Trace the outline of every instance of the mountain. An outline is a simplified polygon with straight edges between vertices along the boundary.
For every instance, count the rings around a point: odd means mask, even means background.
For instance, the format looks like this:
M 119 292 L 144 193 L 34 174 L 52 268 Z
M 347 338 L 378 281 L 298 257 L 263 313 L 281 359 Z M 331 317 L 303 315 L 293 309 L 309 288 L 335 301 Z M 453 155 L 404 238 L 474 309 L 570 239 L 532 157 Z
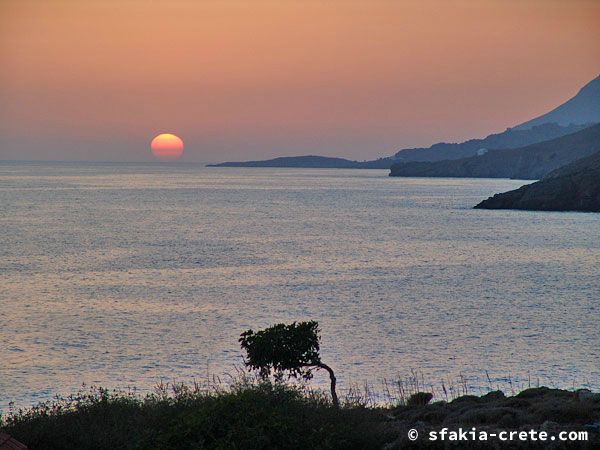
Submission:
M 426 148 L 402 149 L 394 155 L 395 162 L 434 161 L 450 160 L 473 156 L 488 149 L 495 149 L 516 148 L 552 139 L 578 131 L 590 125 L 574 125 L 562 126 L 552 123 L 546 123 L 527 129 L 518 130 L 510 128 L 501 133 L 492 134 L 482 139 L 473 139 L 460 143 L 438 143 Z
M 496 150 L 518 148 L 572 134 L 600 121 L 600 75 L 582 88 L 577 95 L 548 113 L 500 133 L 493 134 L 481 139 L 473 139 L 460 143 L 438 143 L 426 148 L 411 148 L 399 150 L 393 157 L 385 157 L 369 161 L 354 161 L 346 159 L 311 155 L 307 156 L 283 157 L 261 161 L 229 162 L 208 165 L 212 167 L 284 167 L 307 168 L 390 168 L 393 164 L 417 162 L 434 162 L 460 159 L 478 155 L 492 149 Z
M 516 149 L 491 150 L 482 155 L 454 160 L 435 162 L 416 162 L 401 164 L 394 164 L 391 168 L 390 176 L 421 177 L 473 177 L 496 178 L 539 179 L 554 170 L 576 160 L 590 155 L 600 150 L 600 123 L 572 134 L 558 138 Z
M 600 75 L 580 89 L 576 96 L 549 112 L 515 127 L 514 129 L 519 130 L 531 129 L 532 127 L 546 123 L 555 123 L 561 125 L 596 123 L 600 123 Z
M 569 134 L 596 123 L 600 123 L 600 75 L 582 87 L 574 97 L 551 111 L 500 133 L 490 135 L 483 139 L 475 139 L 459 143 L 439 143 L 427 148 L 402 149 L 393 156 L 399 162 L 428 161 L 437 161 L 457 159 L 476 155 L 480 149 L 492 149 L 519 148 L 527 145 L 552 139 Z
M 474 208 L 487 209 L 513 209 L 559 211 L 577 211 L 600 212 L 600 151 L 591 156 L 576 161 L 552 172 L 538 182 L 523 186 L 519 189 L 495 195 L 480 203 Z
M 388 169 L 395 163 L 413 161 L 435 161 L 459 158 L 476 155 L 479 150 L 491 148 L 497 149 L 519 147 L 551 139 L 575 132 L 586 127 L 582 125 L 560 126 L 556 124 L 544 124 L 525 130 L 516 130 L 510 129 L 500 133 L 490 135 L 483 139 L 475 139 L 460 143 L 439 143 L 427 148 L 419 148 L 402 150 L 393 157 L 367 161 L 355 161 L 342 158 L 318 156 L 312 155 L 304 156 L 282 157 L 266 160 L 238 162 L 226 162 L 207 165 L 211 167 L 283 167 L 306 168 L 375 168 Z
M 268 167 L 291 168 L 338 168 L 389 169 L 393 162 L 390 158 L 382 158 L 370 161 L 354 161 L 342 158 L 309 155 L 307 156 L 281 157 L 268 160 L 239 162 L 227 162 L 216 164 L 211 164 L 207 167 Z

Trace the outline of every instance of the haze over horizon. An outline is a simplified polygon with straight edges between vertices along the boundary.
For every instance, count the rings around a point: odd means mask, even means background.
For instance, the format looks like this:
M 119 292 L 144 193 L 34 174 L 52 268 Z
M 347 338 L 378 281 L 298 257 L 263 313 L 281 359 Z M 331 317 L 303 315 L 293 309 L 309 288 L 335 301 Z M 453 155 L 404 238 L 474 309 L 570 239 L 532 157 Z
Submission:
M 600 1 L 527 0 L 522 2 L 484 1 L 343 1 L 280 2 L 272 1 L 176 2 L 26 1 L 6 0 L 0 3 L 0 55 L 7 70 L 0 72 L 0 160 L 54 160 L 151 161 L 150 140 L 159 133 L 174 132 L 186 142 L 185 161 L 212 162 L 313 154 L 363 160 L 391 155 L 401 148 L 464 140 L 498 132 L 546 112 L 572 97 L 582 86 L 600 74 Z

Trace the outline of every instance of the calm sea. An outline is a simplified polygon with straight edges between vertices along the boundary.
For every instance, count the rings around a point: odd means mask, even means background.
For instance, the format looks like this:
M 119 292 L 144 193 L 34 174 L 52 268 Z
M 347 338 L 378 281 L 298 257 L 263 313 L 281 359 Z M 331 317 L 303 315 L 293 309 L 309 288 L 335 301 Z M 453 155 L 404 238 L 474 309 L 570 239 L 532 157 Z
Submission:
M 492 385 L 544 384 L 559 387 L 600 386 L 600 214 L 472 210 L 472 206 L 488 196 L 525 184 L 516 180 L 393 178 L 379 170 L 231 169 L 172 164 L 0 163 L 0 409 L 12 401 L 21 406 L 78 390 L 82 383 L 149 390 L 159 381 L 186 381 L 230 373 L 242 362 L 237 340 L 241 331 L 280 322 L 313 319 L 321 323 L 323 360 L 336 370 L 343 390 L 353 383 L 403 377 L 415 369 L 427 384 L 453 383 L 462 374 L 471 390 L 485 389 Z M 325 374 L 316 376 L 315 383 L 326 383 Z

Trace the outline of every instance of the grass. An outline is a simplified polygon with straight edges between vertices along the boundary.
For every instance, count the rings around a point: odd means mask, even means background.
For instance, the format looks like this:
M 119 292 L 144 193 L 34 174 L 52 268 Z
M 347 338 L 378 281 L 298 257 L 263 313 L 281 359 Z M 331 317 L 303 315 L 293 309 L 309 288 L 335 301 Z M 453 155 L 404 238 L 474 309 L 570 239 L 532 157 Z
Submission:
M 210 388 L 196 384 L 160 384 L 154 393 L 143 396 L 133 392 L 119 392 L 98 388 L 90 388 L 73 396 L 53 400 L 28 409 L 13 411 L 0 419 L 0 429 L 34 449 L 305 449 L 354 449 L 439 448 L 423 441 L 412 443 L 406 438 L 408 429 L 417 428 L 423 433 L 443 427 L 475 427 L 489 429 L 585 429 L 586 425 L 600 422 L 600 398 L 598 394 L 584 395 L 569 391 L 539 387 L 526 389 L 514 396 L 505 396 L 502 392 L 493 391 L 484 396 L 460 395 L 448 401 L 440 400 L 429 403 L 432 393 L 414 392 L 418 385 L 410 382 L 395 383 L 397 390 L 392 397 L 402 394 L 403 398 L 384 405 L 374 403 L 368 386 L 351 391 L 342 400 L 342 408 L 333 407 L 327 395 L 304 387 L 269 383 L 243 377 L 226 387 L 216 385 Z M 599 448 L 600 435 L 590 427 L 590 443 L 578 443 L 571 448 Z M 483 448 L 496 448 L 488 443 Z
M 385 420 L 381 411 L 355 405 L 336 410 L 324 395 L 280 384 L 262 383 L 241 383 L 224 390 L 207 391 L 177 386 L 169 394 L 162 392 L 141 397 L 132 393 L 112 392 L 97 388 L 67 398 L 41 404 L 33 408 L 14 412 L 5 417 L 2 430 L 34 449 L 136 449 L 189 449 L 206 448 L 225 449 L 366 448 L 372 445 L 382 445 L 396 436 L 387 434 L 376 425 Z

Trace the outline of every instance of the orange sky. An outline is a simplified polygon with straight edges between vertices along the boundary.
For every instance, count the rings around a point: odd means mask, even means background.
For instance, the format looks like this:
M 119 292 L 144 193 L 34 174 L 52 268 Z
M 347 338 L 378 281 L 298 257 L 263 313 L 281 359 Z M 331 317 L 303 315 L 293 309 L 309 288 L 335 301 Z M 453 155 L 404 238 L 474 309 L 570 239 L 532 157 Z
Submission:
M 280 155 L 319 154 L 363 159 L 392 154 L 399 148 L 485 136 L 543 113 L 575 94 L 580 87 L 600 73 L 600 2 L 571 0 L 407 1 L 378 0 L 170 1 L 58 1 L 0 0 L 0 159 L 151 160 L 149 142 L 157 133 L 172 132 L 182 137 L 186 145 L 185 161 L 208 161 L 255 159 Z

